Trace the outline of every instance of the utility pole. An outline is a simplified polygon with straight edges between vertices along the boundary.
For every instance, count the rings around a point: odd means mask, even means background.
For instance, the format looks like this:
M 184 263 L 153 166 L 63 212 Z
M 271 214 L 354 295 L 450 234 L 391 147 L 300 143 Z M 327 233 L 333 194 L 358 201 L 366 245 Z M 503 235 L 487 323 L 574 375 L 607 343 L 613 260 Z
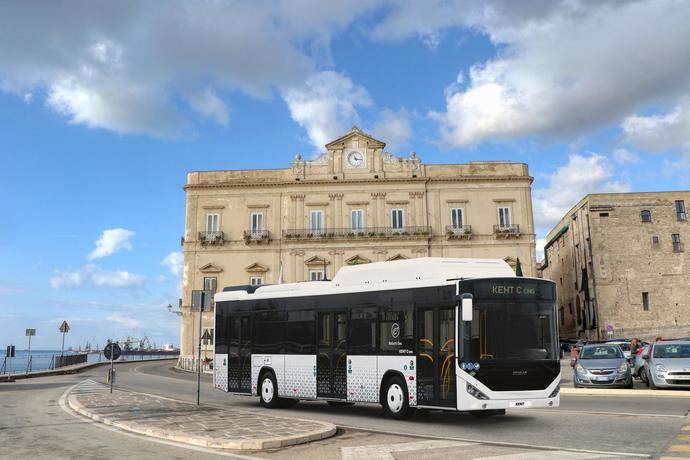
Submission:
M 202 290 L 201 297 L 201 303 L 199 309 L 199 325 L 198 346 L 198 350 L 197 377 L 197 405 L 200 405 L 200 390 L 201 368 L 201 354 L 202 332 L 202 317 L 204 308 L 205 294 Z

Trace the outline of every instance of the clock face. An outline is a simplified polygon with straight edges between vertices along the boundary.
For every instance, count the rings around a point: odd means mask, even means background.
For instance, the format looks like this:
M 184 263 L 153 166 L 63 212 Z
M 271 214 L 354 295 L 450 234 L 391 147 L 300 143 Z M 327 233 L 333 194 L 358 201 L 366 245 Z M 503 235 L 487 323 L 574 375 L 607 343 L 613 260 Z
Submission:
M 358 167 L 363 166 L 364 162 L 364 157 L 362 153 L 357 151 L 356 151 L 349 153 L 347 159 L 349 164 L 353 167 Z

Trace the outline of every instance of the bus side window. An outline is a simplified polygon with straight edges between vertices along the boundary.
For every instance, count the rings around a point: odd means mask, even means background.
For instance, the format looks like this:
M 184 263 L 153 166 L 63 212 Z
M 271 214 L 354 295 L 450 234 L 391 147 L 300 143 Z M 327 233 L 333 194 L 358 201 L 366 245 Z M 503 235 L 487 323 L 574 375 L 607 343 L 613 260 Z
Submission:
M 376 353 L 376 322 L 377 310 L 375 307 L 359 308 L 355 307 L 350 311 L 349 346 L 348 354 L 356 355 L 359 354 L 363 355 Z

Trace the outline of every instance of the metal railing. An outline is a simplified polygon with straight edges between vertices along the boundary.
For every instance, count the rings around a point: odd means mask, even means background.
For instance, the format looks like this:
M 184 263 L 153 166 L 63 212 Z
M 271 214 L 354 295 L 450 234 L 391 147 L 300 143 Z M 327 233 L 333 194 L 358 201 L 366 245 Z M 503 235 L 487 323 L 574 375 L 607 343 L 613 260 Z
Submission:
M 224 233 L 221 231 L 208 231 L 206 232 L 199 232 L 198 237 L 199 241 L 203 244 L 222 244 L 224 241 Z
M 472 232 L 471 225 L 463 225 L 459 226 L 446 226 L 446 234 L 449 239 L 454 239 L 471 238 Z
M 55 369 L 61 367 L 79 364 L 86 363 L 88 358 L 88 353 L 80 353 L 82 354 L 64 355 L 57 355 L 53 356 L 51 363 L 51 369 Z
M 408 226 L 399 228 L 387 227 L 347 228 L 325 229 L 291 229 L 283 230 L 282 236 L 284 240 L 313 240 L 338 239 L 342 240 L 359 239 L 389 239 L 393 238 L 402 239 L 429 239 L 432 234 L 432 230 L 430 226 Z
M 244 241 L 248 244 L 252 242 L 260 243 L 263 242 L 270 242 L 270 232 L 267 230 L 244 230 Z
M 518 224 L 510 224 L 506 225 L 493 225 L 494 234 L 508 237 L 511 236 L 520 236 L 520 230 Z

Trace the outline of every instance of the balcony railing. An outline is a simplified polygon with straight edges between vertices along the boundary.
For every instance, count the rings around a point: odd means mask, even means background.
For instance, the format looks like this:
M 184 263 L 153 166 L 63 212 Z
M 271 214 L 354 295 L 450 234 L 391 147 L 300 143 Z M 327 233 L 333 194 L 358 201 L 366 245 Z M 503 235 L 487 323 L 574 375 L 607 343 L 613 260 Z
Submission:
M 464 225 L 460 226 L 446 226 L 446 235 L 448 239 L 470 239 L 472 235 L 472 230 L 470 225 Z
M 519 224 L 510 224 L 508 225 L 494 225 L 494 233 L 496 237 L 502 237 L 506 238 L 513 237 L 519 237 L 520 233 Z
M 257 244 L 270 242 L 270 234 L 268 230 L 244 230 L 244 240 L 246 244 L 257 243 Z
M 199 232 L 198 238 L 201 244 L 222 245 L 224 242 L 224 233 L 221 231 L 207 231 L 205 232 Z
M 372 227 L 355 229 L 351 228 L 327 229 L 291 229 L 283 230 L 283 240 L 314 240 L 314 241 L 333 239 L 343 240 L 366 239 L 427 239 L 431 238 L 432 230 L 430 226 L 414 226 L 410 227 L 392 228 L 394 227 Z

